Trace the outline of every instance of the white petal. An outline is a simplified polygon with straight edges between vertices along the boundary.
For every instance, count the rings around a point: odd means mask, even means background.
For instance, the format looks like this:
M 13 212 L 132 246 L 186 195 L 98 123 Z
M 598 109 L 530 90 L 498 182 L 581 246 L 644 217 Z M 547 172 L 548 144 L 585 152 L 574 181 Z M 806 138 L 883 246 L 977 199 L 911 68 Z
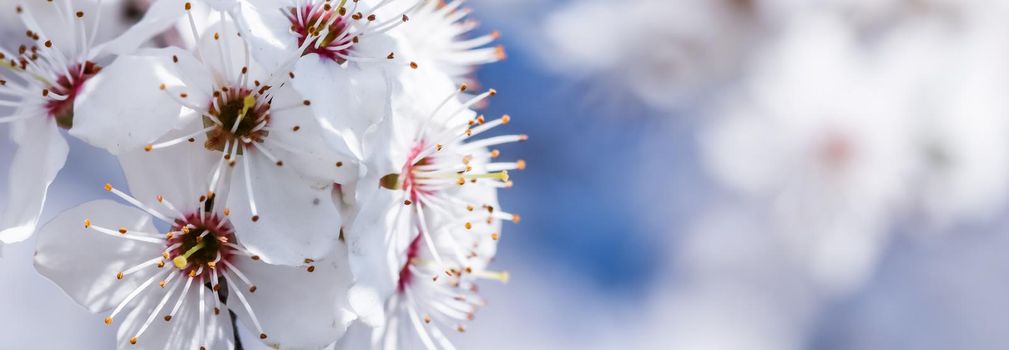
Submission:
M 39 230 L 34 263 L 39 273 L 54 282 L 78 303 L 95 313 L 112 309 L 134 289 L 158 270 L 155 266 L 141 270 L 121 280 L 117 280 L 116 274 L 149 259 L 159 256 L 165 245 L 141 242 L 103 234 L 84 227 L 85 220 L 90 219 L 93 224 L 105 227 L 124 227 L 133 232 L 157 232 L 148 215 L 140 210 L 107 200 L 100 200 L 86 203 L 62 213 Z
M 155 0 L 140 21 L 117 37 L 95 48 L 93 55 L 107 54 L 116 55 L 124 55 L 132 53 L 149 39 L 171 27 L 185 12 L 183 3 L 173 1 L 163 1 Z
M 319 349 L 340 339 L 349 325 L 357 317 L 350 310 L 347 293 L 352 279 L 346 260 L 346 248 L 341 243 L 334 256 L 324 261 L 316 262 L 313 272 L 308 272 L 306 268 L 271 265 L 249 259 L 240 259 L 235 263 L 257 287 L 256 293 L 248 293 L 248 287 L 242 290 L 255 314 L 261 322 L 265 332 L 269 337 L 263 341 L 269 346 L 280 349 Z M 229 305 L 240 317 L 243 325 L 251 328 L 253 324 L 237 299 L 229 298 Z
M 362 322 L 354 322 L 349 328 L 347 332 L 341 340 L 334 347 L 335 350 L 348 350 L 371 349 L 377 349 L 381 348 L 378 342 L 374 337 L 378 331 L 371 326 Z
M 209 189 L 209 179 L 220 157 L 220 153 L 207 151 L 203 146 L 206 138 L 205 133 L 194 137 L 195 142 L 182 141 L 182 143 L 148 152 L 141 149 L 124 153 L 118 157 L 130 189 L 130 194 L 152 208 L 163 209 L 163 204 L 157 202 L 157 196 L 161 196 L 180 210 L 196 207 L 200 196 L 206 194 Z M 193 133 L 202 129 L 202 124 L 195 120 L 182 130 L 171 132 L 158 141 L 173 140 Z M 168 215 L 169 211 L 161 211 Z
M 294 2 L 282 0 L 249 0 L 241 13 L 242 20 L 248 28 L 251 35 L 249 35 L 253 50 L 252 52 L 256 60 L 271 70 L 280 68 L 292 55 L 297 47 L 297 37 L 289 32 L 291 23 L 281 11 L 290 8 Z
M 39 116 L 22 123 L 24 135 L 9 167 L 8 192 L 6 208 L 0 221 L 0 242 L 7 243 L 19 242 L 29 237 L 35 230 L 47 196 L 48 188 L 64 165 L 69 149 L 54 120 L 45 116 Z
M 75 103 L 74 125 L 71 134 L 93 145 L 105 149 L 114 154 L 142 148 L 172 130 L 184 125 L 193 114 L 181 113 L 181 106 L 167 94 L 184 90 L 189 96 L 184 100 L 195 101 L 209 101 L 210 81 L 207 73 L 194 64 L 195 59 L 185 51 L 175 48 L 147 50 L 135 56 L 122 56 L 85 84 Z M 163 83 L 169 88 L 163 91 L 158 87 Z M 179 63 L 173 63 L 173 56 L 179 59 Z
M 342 142 L 327 142 L 324 132 L 320 129 L 311 107 L 303 105 L 303 101 L 293 88 L 281 88 L 276 91 L 273 106 L 297 106 L 271 114 L 270 131 L 265 143 L 273 155 L 304 176 L 322 183 L 348 183 L 356 180 L 358 173 L 356 156 L 345 147 L 333 147 L 334 144 L 343 146 Z
M 362 143 L 368 130 L 391 115 L 391 107 L 388 76 L 383 70 L 373 67 L 361 68 L 356 65 L 343 67 L 330 60 L 312 53 L 302 58 L 295 67 L 295 77 L 292 82 L 294 87 L 307 99 L 311 101 L 319 122 L 324 130 L 336 136 L 327 139 L 334 142 L 334 147 L 349 147 L 350 151 L 363 158 Z
M 306 258 L 317 260 L 329 255 L 338 237 L 342 222 L 339 210 L 332 201 L 331 186 L 313 187 L 313 182 L 303 179 L 291 169 L 278 166 L 254 150 L 236 160 L 240 162 L 250 161 L 253 195 L 259 214 L 259 221 L 253 223 L 249 197 L 245 185 L 246 177 L 243 164 L 237 164 L 232 175 L 231 187 L 228 205 L 232 211 L 232 222 L 236 228 L 236 235 L 249 249 L 270 263 L 288 265 L 302 265 Z
M 351 287 L 348 293 L 348 298 L 351 308 L 358 316 L 361 321 L 372 327 L 378 327 L 384 325 L 386 321 L 384 311 L 384 300 L 377 290 L 369 287 L 356 285 Z
M 349 248 L 349 258 L 351 269 L 355 277 L 355 288 L 360 288 L 379 295 L 379 299 L 384 300 L 394 292 L 400 267 L 394 263 L 398 258 L 389 256 L 390 250 L 401 251 L 407 247 L 389 248 L 385 242 L 386 235 L 391 232 L 407 233 L 411 231 L 408 225 L 404 225 L 410 213 L 404 213 L 397 218 L 397 210 L 413 210 L 402 203 L 402 192 L 382 189 L 374 192 L 373 197 L 362 203 L 362 208 L 352 225 L 344 231 Z M 378 315 L 361 315 L 367 320 L 373 317 L 383 317 Z M 366 311 L 368 307 L 358 304 L 356 308 Z M 409 239 L 398 240 L 405 241 L 409 244 Z
M 128 313 L 117 332 L 118 350 L 162 350 L 199 349 L 201 345 L 211 350 L 234 348 L 234 338 L 232 324 L 228 310 L 222 310 L 217 316 L 212 312 L 214 294 L 208 289 L 204 291 L 205 304 L 203 329 L 199 328 L 199 288 L 208 288 L 197 284 L 197 279 L 191 287 L 179 311 L 171 320 L 166 322 L 163 317 L 169 313 L 177 301 L 184 286 L 179 286 L 167 303 L 153 320 L 149 327 L 137 340 L 137 344 L 130 344 L 129 340 L 136 335 L 171 286 L 161 288 L 156 285 L 151 286 L 147 292 L 135 302 L 137 306 Z M 185 279 L 177 277 L 171 283 L 185 283 Z M 203 341 L 198 342 L 197 337 L 201 337 Z

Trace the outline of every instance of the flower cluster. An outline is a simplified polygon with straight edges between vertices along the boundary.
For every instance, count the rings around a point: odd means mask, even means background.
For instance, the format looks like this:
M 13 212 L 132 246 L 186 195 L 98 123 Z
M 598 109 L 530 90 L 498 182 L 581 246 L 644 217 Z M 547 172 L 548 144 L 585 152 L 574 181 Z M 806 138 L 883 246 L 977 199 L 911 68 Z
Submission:
M 498 206 L 497 189 L 512 186 L 508 172 L 525 168 L 524 160 L 503 160 L 497 146 L 527 140 L 527 136 L 492 132 L 511 121 L 509 116 L 489 117 L 477 112 L 497 91 L 477 89 L 471 74 L 477 66 L 505 58 L 495 33 L 479 34 L 461 0 L 160 0 L 122 3 L 143 16 L 116 35 L 103 35 L 102 3 L 83 0 L 23 0 L 14 9 L 25 29 L 22 45 L 0 53 L 0 109 L 18 147 L 10 169 L 9 197 L 0 221 L 0 243 L 11 244 L 37 234 L 36 268 L 77 302 L 118 327 L 118 347 L 145 349 L 240 349 L 239 323 L 269 347 L 280 349 L 361 348 L 406 349 L 454 349 L 446 334 L 463 330 L 482 302 L 475 284 L 484 279 L 507 281 L 508 273 L 489 270 L 503 222 L 520 219 Z M 39 226 L 47 190 L 69 156 L 65 133 L 117 156 L 129 190 L 105 184 L 111 198 L 84 203 Z

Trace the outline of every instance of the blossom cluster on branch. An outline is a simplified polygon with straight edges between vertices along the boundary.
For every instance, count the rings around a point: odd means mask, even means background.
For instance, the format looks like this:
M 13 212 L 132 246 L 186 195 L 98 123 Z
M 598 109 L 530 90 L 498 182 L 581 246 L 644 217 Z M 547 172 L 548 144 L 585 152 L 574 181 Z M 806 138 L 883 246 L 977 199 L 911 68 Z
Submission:
M 10 165 L 8 202 L 0 217 L 0 246 L 36 236 L 35 268 L 77 302 L 118 328 L 117 345 L 127 349 L 236 349 L 236 322 L 268 346 L 279 349 L 364 348 L 401 349 L 454 349 L 448 332 L 462 332 L 482 302 L 475 283 L 485 279 L 507 281 L 508 273 L 490 270 L 503 222 L 520 219 L 498 206 L 497 189 L 510 187 L 509 171 L 524 169 L 525 161 L 503 158 L 497 146 L 527 140 L 526 135 L 489 132 L 509 123 L 510 116 L 485 116 L 477 112 L 497 91 L 479 88 L 472 74 L 476 67 L 505 58 L 495 33 L 481 34 L 461 0 L 167 0 L 121 2 L 140 15 L 135 23 L 109 36 L 101 0 L 20 0 L 13 9 L 25 30 L 19 41 L 0 49 L 0 112 L 0 123 L 8 124 L 17 149 Z M 129 189 L 104 184 L 109 197 L 82 204 L 39 225 L 48 189 L 70 154 L 65 134 L 117 156 Z

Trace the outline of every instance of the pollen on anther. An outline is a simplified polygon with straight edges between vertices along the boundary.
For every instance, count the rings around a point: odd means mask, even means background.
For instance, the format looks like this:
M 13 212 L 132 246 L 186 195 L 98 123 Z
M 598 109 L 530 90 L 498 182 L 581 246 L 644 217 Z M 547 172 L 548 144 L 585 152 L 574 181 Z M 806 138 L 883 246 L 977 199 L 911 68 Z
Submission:
M 107 325 L 110 325 L 113 321 L 112 317 L 107 317 L 104 319 L 104 323 Z
M 315 271 L 315 266 L 313 265 L 309 265 L 306 270 L 308 271 L 306 272 L 310 272 L 310 273 Z
M 167 322 L 171 321 L 172 317 L 172 315 L 166 315 L 165 317 L 164 315 L 164 320 Z
M 523 160 L 520 160 L 516 161 L 516 168 L 520 170 L 524 170 L 526 167 L 526 162 Z
M 134 337 L 130 338 L 130 343 L 134 345 L 137 343 L 137 337 Z
M 79 18 L 83 18 L 84 14 L 84 12 L 82 11 L 78 11 L 77 10 L 76 15 Z
M 303 101 L 303 105 L 308 106 L 312 105 L 311 104 L 311 101 L 306 99 L 306 100 Z
M 497 233 L 492 233 L 490 236 L 492 240 L 497 241 L 499 238 L 499 234 Z
M 120 227 L 118 230 L 119 233 L 122 234 L 126 234 L 127 232 L 127 228 L 125 227 Z
M 111 191 L 113 188 L 114 187 L 110 184 L 105 184 L 104 189 L 107 191 Z
M 428 324 L 432 322 L 432 319 L 430 315 L 425 314 L 424 317 L 424 322 Z
M 343 166 L 343 162 L 341 161 L 337 161 L 335 165 L 337 166 L 335 167 L 341 167 Z
M 258 222 L 260 217 L 257 215 L 253 215 L 251 218 L 252 221 L 254 222 Z
M 192 6 L 193 5 L 189 2 L 186 2 L 185 5 L 185 10 L 187 11 L 191 10 Z
M 407 199 L 408 200 L 404 200 L 404 205 L 411 205 L 412 203 L 412 201 L 411 201 Z
M 263 333 L 261 333 L 259 337 L 261 338 L 259 339 L 267 339 L 267 334 Z
M 472 223 L 470 222 L 466 222 L 464 226 L 468 230 L 472 229 Z
M 223 214 L 226 216 L 230 216 L 231 211 L 230 208 L 224 208 L 223 210 Z
M 84 222 L 84 226 L 85 228 L 89 228 L 91 227 L 91 223 L 90 219 L 85 219 Z
M 117 280 L 122 280 L 124 276 L 123 272 L 117 272 L 116 276 Z
M 415 62 L 410 62 L 409 66 L 413 69 L 418 69 L 419 65 Z

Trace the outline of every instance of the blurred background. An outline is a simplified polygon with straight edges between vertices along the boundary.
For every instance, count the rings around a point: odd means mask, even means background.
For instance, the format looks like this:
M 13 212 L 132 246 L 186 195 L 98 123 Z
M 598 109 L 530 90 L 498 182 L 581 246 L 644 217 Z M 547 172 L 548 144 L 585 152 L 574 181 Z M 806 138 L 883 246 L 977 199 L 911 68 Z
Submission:
M 502 193 L 504 208 L 523 215 L 521 224 L 506 224 L 495 266 L 512 272 L 509 284 L 484 283 L 481 288 L 489 303 L 456 342 L 462 349 L 698 349 L 702 350 L 877 349 L 1009 349 L 1009 152 L 1009 0 L 469 0 L 485 30 L 499 29 L 510 58 L 479 71 L 479 82 L 500 92 L 485 113 L 513 115 L 508 131 L 529 133 L 531 141 L 506 148 L 506 155 L 526 159 L 530 168 L 513 176 L 517 186 Z M 6 247 L 0 269 L 0 331 L 2 349 L 108 349 L 115 333 L 34 272 L 31 263 L 34 241 Z M 103 183 L 122 184 L 122 175 L 111 156 L 74 141 L 68 165 L 54 185 L 46 217 L 103 195 Z M 0 164 L 8 164 L 12 146 L 0 129 Z

